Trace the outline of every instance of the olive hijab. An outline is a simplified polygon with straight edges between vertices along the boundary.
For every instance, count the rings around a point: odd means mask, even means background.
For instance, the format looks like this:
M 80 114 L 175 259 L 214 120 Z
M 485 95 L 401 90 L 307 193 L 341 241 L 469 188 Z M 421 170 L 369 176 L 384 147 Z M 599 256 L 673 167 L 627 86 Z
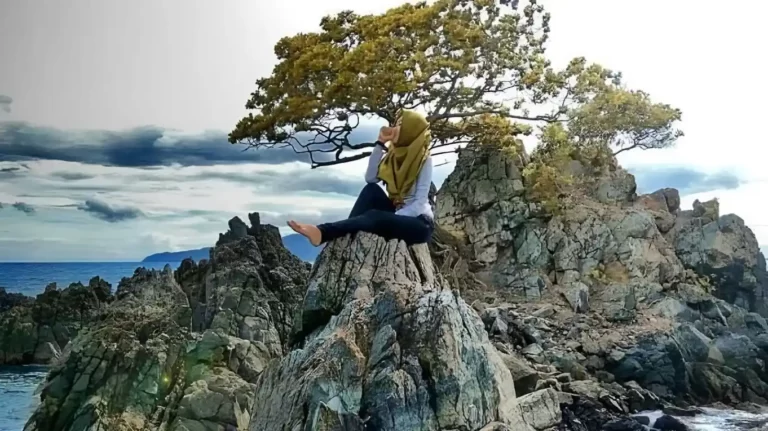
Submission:
M 384 182 L 391 201 L 396 205 L 402 204 L 405 198 L 418 179 L 419 174 L 429 154 L 429 145 L 431 141 L 431 136 L 427 119 L 422 115 L 414 111 L 408 110 L 402 110 L 396 122 L 400 127 L 400 132 L 396 142 L 392 142 L 386 154 L 379 165 L 378 178 Z

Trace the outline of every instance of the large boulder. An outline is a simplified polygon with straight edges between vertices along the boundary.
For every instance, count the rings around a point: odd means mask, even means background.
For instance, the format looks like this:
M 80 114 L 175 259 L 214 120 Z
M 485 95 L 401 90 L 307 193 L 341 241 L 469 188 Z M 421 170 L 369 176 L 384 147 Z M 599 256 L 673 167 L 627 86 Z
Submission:
M 296 347 L 282 359 L 271 364 L 258 380 L 250 429 L 256 431 L 292 429 L 333 430 L 415 430 L 480 429 L 491 424 L 517 430 L 532 429 L 526 424 L 516 401 L 513 377 L 490 342 L 479 317 L 435 272 L 427 246 L 419 245 L 408 248 L 403 242 L 385 240 L 368 234 L 361 234 L 354 238 L 345 238 L 328 245 L 316 261 L 296 325 L 293 342 Z
M 257 225 L 246 227 L 244 237 L 232 231 L 222 235 L 209 260 L 197 264 L 186 260 L 175 273 L 168 267 L 161 271 L 140 269 L 118 286 L 115 300 L 101 312 L 99 319 L 82 329 L 49 372 L 40 396 L 41 402 L 25 427 L 26 431 L 132 430 L 137 429 L 176 431 L 247 429 L 257 380 L 271 359 L 284 354 L 288 344 L 292 319 L 300 303 L 308 271 L 306 265 L 283 248 L 277 228 Z M 258 215 L 251 214 L 251 222 L 258 222 Z M 236 220 L 229 225 L 240 226 Z

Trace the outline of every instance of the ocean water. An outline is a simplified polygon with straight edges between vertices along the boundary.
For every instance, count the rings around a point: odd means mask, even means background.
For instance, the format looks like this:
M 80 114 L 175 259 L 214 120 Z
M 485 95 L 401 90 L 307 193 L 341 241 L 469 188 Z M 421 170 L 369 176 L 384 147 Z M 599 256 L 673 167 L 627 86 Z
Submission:
M 60 262 L 62 263 L 0 263 L 0 287 L 5 287 L 8 292 L 16 292 L 31 296 L 42 293 L 46 285 L 55 281 L 60 289 L 67 287 L 71 283 L 80 282 L 86 285 L 91 278 L 97 275 L 112 284 L 113 292 L 122 277 L 130 277 L 136 268 L 141 267 L 157 269 L 161 269 L 167 264 L 163 262 L 135 263 L 131 262 L 79 263 Z M 168 263 L 174 269 L 178 268 L 179 262 Z
M 31 296 L 41 293 L 49 282 L 57 282 L 59 288 L 65 288 L 71 283 L 79 281 L 86 285 L 90 279 L 97 275 L 112 284 L 113 293 L 122 278 L 131 276 L 137 267 L 161 269 L 167 264 L 162 262 L 142 263 L 120 263 L 0 263 L 0 286 L 4 287 L 10 292 L 16 292 Z M 35 394 L 36 389 L 43 381 L 47 372 L 46 367 L 34 366 L 23 367 L 0 367 L 0 431 L 21 431 L 39 399 Z M 176 263 L 169 263 L 174 270 L 180 265 Z
M 48 369 L 38 366 L 25 366 L 23 367 L 0 367 L 0 431 L 21 431 L 39 399 L 33 394 L 46 375 Z
M 757 414 L 734 410 L 728 410 L 704 407 L 700 409 L 705 413 L 691 417 L 682 417 L 678 418 L 684 423 L 693 431 L 729 431 L 752 430 L 757 431 L 764 430 L 768 423 L 768 414 Z M 661 416 L 661 412 L 655 411 L 639 413 L 638 415 L 649 416 L 652 425 L 657 418 Z

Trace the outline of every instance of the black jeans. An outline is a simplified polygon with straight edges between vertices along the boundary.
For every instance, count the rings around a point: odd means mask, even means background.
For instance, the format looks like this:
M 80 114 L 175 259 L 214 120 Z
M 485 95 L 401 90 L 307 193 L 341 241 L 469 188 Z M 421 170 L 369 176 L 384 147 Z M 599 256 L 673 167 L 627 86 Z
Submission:
M 375 184 L 369 183 L 363 188 L 354 205 L 348 219 L 335 222 L 318 225 L 322 235 L 322 242 L 328 242 L 346 235 L 356 233 L 361 231 L 375 234 L 388 239 L 396 239 L 403 240 L 409 245 L 429 242 L 434 229 L 434 222 L 428 217 L 423 215 L 416 217 L 397 215 L 395 207 L 382 188 Z

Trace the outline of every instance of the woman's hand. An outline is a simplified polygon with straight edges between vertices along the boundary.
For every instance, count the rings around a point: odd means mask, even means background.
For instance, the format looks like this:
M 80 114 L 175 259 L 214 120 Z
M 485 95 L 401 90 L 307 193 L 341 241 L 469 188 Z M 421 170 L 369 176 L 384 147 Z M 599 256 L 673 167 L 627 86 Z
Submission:
M 378 141 L 382 143 L 395 142 L 399 134 L 399 127 L 389 127 L 385 126 L 381 128 L 378 137 Z

